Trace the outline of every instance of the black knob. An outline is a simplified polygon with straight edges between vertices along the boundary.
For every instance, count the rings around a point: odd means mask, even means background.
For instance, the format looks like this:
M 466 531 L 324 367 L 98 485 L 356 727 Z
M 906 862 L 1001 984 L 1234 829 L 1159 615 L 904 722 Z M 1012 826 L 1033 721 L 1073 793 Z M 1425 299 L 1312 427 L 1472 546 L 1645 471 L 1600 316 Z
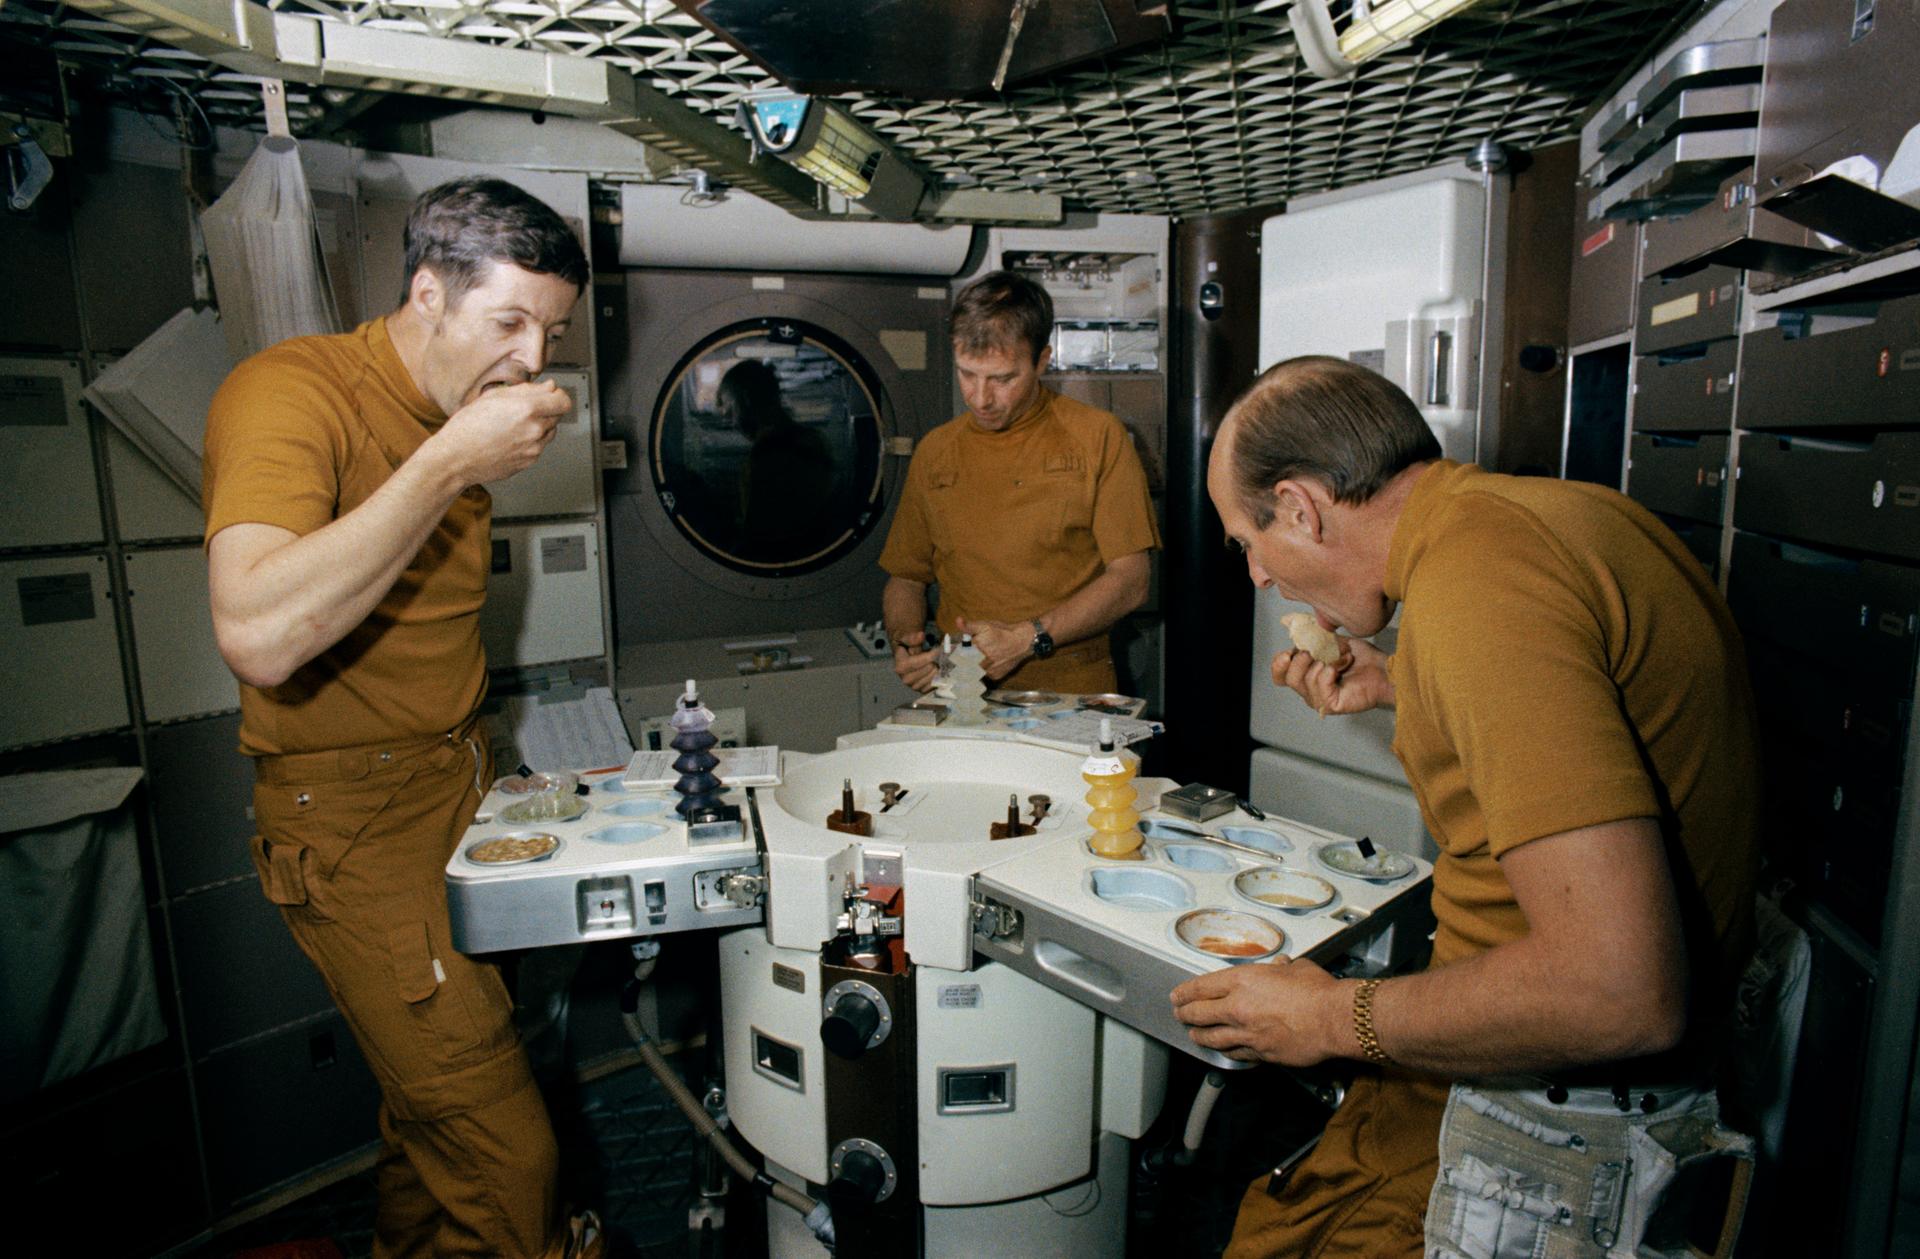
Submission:
M 844 1200 L 848 1199 L 861 1204 L 870 1204 L 876 1201 L 885 1186 L 887 1175 L 881 1160 L 866 1150 L 852 1149 L 842 1157 L 839 1171 L 831 1183 L 832 1196 Z
M 881 1020 L 881 1013 L 875 1002 L 858 992 L 847 992 L 837 998 L 821 1026 L 821 1038 L 827 1049 L 844 1058 L 856 1058 L 864 1052 Z

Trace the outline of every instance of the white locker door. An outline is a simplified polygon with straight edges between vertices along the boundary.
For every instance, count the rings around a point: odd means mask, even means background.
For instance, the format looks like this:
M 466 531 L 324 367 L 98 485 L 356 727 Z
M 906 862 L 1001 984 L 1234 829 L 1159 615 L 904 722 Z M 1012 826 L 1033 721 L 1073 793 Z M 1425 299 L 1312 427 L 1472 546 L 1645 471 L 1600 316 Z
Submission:
M 604 656 L 599 529 L 593 520 L 527 525 L 495 523 L 492 534 L 493 558 L 488 596 L 481 613 L 481 631 L 489 668 L 536 665 Z
M 227 711 L 239 706 L 237 683 L 218 652 L 214 637 L 208 586 L 208 565 L 202 549 L 196 546 L 164 550 L 129 552 L 125 559 L 129 600 L 144 711 L 148 722 L 163 722 Z
M 114 426 L 105 426 L 106 457 L 119 536 L 124 542 L 149 542 L 200 537 L 204 529 L 204 517 L 196 500 L 157 467 L 151 459 Z
M 557 370 L 546 375 L 574 398 L 574 409 L 555 426 L 553 439 L 535 464 L 518 475 L 486 485 L 493 496 L 493 515 L 495 519 L 595 514 L 597 509 L 596 484 L 597 425 L 593 413 L 589 376 L 585 371 Z
M 119 728 L 130 724 L 106 559 L 95 554 L 0 561 L 0 711 L 0 747 L 12 747 Z
M 77 363 L 66 359 L 0 358 L 0 468 L 4 468 L 6 491 L 0 495 L 0 548 L 95 544 L 104 540 L 89 427 L 81 402 L 81 376 Z
M 1369 837 L 1385 847 L 1433 861 L 1438 851 L 1424 825 L 1417 801 L 1409 788 L 1265 747 L 1253 750 L 1249 770 L 1249 795 L 1256 805 L 1269 813 L 1344 835 Z
M 1478 182 L 1440 175 L 1424 182 L 1357 195 L 1339 194 L 1267 219 L 1262 230 L 1259 362 L 1262 369 L 1297 355 L 1322 354 L 1362 362 L 1401 384 L 1421 407 L 1449 458 L 1474 461 L 1478 368 L 1478 307 L 1484 275 L 1485 192 Z

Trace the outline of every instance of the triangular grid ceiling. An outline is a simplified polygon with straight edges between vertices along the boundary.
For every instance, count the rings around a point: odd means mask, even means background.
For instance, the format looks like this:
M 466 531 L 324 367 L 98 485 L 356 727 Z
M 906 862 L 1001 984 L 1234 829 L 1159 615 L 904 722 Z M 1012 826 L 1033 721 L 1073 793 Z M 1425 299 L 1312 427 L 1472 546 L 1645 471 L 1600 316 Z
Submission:
M 1328 82 L 1310 75 L 1296 53 L 1285 2 L 1176 5 L 1178 38 L 1131 53 L 1090 61 L 984 99 L 935 102 L 857 94 L 835 99 L 947 184 L 1008 191 L 1043 189 L 1087 209 L 1186 216 L 1235 211 L 1460 158 L 1481 137 L 1524 150 L 1574 137 L 1586 106 L 1653 47 L 1676 14 L 1696 6 L 1671 0 L 1535 0 L 1473 7 L 1365 66 L 1348 82 Z M 610 60 L 687 105 L 731 127 L 739 94 L 778 83 L 668 0 L 265 0 L 269 7 L 344 22 Z M 119 90 L 152 108 L 172 96 L 186 96 L 218 124 L 260 126 L 259 96 L 253 81 L 58 0 L 11 0 L 0 8 L 0 27 L 110 71 Z M 326 132 L 365 103 L 357 94 L 288 84 L 295 132 Z

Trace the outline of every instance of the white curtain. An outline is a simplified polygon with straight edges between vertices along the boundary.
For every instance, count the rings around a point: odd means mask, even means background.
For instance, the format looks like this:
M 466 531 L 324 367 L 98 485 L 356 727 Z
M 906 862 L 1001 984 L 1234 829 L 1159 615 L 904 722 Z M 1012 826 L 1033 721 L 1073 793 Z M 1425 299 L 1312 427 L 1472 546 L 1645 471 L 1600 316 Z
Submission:
M 296 143 L 291 138 L 270 136 L 263 139 L 234 183 L 200 218 L 223 327 L 236 362 L 291 336 L 339 332 L 338 320 L 317 242 L 312 201 Z

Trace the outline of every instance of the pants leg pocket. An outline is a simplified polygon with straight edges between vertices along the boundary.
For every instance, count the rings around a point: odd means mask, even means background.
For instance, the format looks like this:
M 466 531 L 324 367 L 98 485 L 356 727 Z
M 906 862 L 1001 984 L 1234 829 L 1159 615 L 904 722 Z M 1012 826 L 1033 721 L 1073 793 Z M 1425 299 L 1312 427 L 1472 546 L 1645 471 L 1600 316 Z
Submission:
M 1638 1254 L 1683 1259 L 1731 1255 L 1740 1232 L 1753 1170 L 1754 1140 L 1719 1124 L 1717 1101 L 1710 1093 L 1688 1113 L 1672 1120 L 1634 1128 L 1629 1134 L 1629 1148 L 1634 1170 L 1628 1212 L 1638 1225 Z
M 1456 1254 L 1467 1259 L 1534 1259 L 1546 1252 L 1548 1224 L 1562 1222 L 1567 1210 L 1553 1197 L 1559 1188 L 1463 1152 L 1456 1162 L 1442 1167 L 1429 1208 L 1427 1239 L 1430 1254 Z M 1437 1248 L 1435 1244 L 1451 1247 L 1451 1251 Z
M 306 905 L 309 899 L 303 859 L 304 849 L 287 843 L 276 844 L 261 835 L 253 835 L 249 841 L 250 854 L 264 893 L 270 902 L 281 907 Z
M 480 1032 L 466 998 L 457 985 L 449 983 L 448 964 L 435 949 L 427 922 L 416 919 L 401 922 L 388 932 L 388 947 L 396 993 L 408 1007 L 423 1036 L 442 1053 L 458 1056 L 476 1048 L 481 1040 Z

